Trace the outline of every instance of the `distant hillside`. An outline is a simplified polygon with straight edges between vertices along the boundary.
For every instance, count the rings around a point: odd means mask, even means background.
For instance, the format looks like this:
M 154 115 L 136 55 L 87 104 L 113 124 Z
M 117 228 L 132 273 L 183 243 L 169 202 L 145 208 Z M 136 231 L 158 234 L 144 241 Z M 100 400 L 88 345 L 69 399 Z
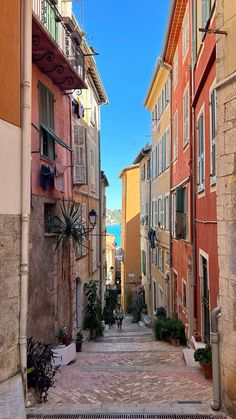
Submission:
M 119 209 L 107 209 L 106 212 L 106 224 L 109 225 L 121 224 L 121 210 Z

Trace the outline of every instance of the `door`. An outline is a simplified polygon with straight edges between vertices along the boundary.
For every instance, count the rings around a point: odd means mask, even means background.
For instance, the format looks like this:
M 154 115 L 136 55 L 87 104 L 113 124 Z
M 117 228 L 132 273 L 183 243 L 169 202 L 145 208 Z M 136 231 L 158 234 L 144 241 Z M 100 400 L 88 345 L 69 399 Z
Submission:
M 178 310 L 177 303 L 177 275 L 174 271 L 173 278 L 173 312 L 176 316 L 177 314 L 177 308 Z
M 207 261 L 203 256 L 202 258 L 202 262 L 203 282 L 203 317 L 204 335 L 204 339 L 206 343 L 210 343 L 210 314 L 209 299 L 208 278 L 208 270 Z
M 81 329 L 82 325 L 82 303 L 81 286 L 81 282 L 80 278 L 77 278 L 76 281 L 76 312 L 77 328 L 78 330 Z

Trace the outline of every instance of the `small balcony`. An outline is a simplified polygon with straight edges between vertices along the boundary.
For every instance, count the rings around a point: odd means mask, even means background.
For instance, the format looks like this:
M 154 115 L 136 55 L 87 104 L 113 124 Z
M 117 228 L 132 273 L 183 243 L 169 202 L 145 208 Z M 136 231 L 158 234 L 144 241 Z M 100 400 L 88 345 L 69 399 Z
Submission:
M 57 1 L 47 0 L 33 0 L 32 38 L 32 62 L 38 66 L 41 71 L 50 77 L 54 84 L 58 86 L 62 90 L 85 89 L 86 85 L 84 81 L 84 56 L 79 45 L 80 34 L 71 33 L 68 29 L 57 7 Z

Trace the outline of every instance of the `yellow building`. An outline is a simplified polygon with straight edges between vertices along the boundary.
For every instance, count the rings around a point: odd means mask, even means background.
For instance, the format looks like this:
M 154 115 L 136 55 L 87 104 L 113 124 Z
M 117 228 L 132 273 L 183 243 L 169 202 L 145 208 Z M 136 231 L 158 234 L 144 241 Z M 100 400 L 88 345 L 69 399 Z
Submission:
M 170 202 L 169 196 L 170 188 L 170 137 L 170 82 L 168 69 L 164 65 L 160 58 L 157 62 L 151 82 L 145 100 L 145 107 L 152 112 L 152 152 L 151 197 L 151 211 L 150 230 L 155 232 L 155 242 L 152 247 L 151 264 L 153 311 L 155 312 L 158 307 L 165 306 L 168 316 L 170 313 L 171 302 L 170 289 L 170 270 L 169 266 L 170 252 L 170 230 L 169 232 L 170 222 L 169 212 Z
M 140 251 L 140 183 L 139 164 L 135 164 L 123 169 L 120 175 L 122 182 L 122 221 L 121 242 L 121 246 L 123 250 L 123 260 L 121 263 L 121 302 L 126 312 L 130 310 L 134 296 L 135 296 L 137 285 L 141 283 Z
M 116 248 L 115 235 L 111 234 L 106 234 L 106 283 L 110 285 L 115 285 L 115 258 Z

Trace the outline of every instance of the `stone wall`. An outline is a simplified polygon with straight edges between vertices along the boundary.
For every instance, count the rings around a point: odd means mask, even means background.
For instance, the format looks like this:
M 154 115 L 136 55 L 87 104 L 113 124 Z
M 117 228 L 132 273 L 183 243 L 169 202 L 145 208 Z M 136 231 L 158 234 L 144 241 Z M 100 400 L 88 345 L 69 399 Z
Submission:
M 18 370 L 19 362 L 18 344 L 19 338 L 19 320 L 20 298 L 20 226 L 20 216 L 14 215 L 0 215 L 0 294 L 1 298 L 0 311 L 0 362 L 1 366 L 0 371 L 0 382 L 8 378 Z
M 34 338 L 45 342 L 56 343 L 56 334 L 59 327 L 64 327 L 68 328 L 69 320 L 69 296 L 68 281 L 62 278 L 61 271 L 61 251 L 55 251 L 56 239 L 56 234 L 45 234 L 44 229 L 44 202 L 51 202 L 46 198 L 33 195 L 32 200 L 31 216 L 30 235 L 30 257 L 29 262 L 30 266 L 29 273 L 29 302 L 28 325 L 28 335 Z M 75 280 L 72 285 L 74 313 L 75 311 L 75 297 L 76 299 Z M 57 202 L 56 209 L 57 216 L 59 214 L 59 202 Z M 75 277 L 73 265 L 72 267 L 72 276 Z
M 220 331 L 220 351 L 222 407 L 232 417 L 236 418 L 236 355 L 236 239 L 236 127 L 236 74 L 234 74 L 236 69 L 235 50 L 236 18 L 236 5 L 234 1 L 225 1 L 221 0 L 217 2 L 217 26 L 227 31 L 227 35 L 218 36 L 217 43 L 217 142 L 217 207 L 218 229 L 218 247 L 220 278 L 219 287 L 219 302 L 222 311 L 219 323 Z

